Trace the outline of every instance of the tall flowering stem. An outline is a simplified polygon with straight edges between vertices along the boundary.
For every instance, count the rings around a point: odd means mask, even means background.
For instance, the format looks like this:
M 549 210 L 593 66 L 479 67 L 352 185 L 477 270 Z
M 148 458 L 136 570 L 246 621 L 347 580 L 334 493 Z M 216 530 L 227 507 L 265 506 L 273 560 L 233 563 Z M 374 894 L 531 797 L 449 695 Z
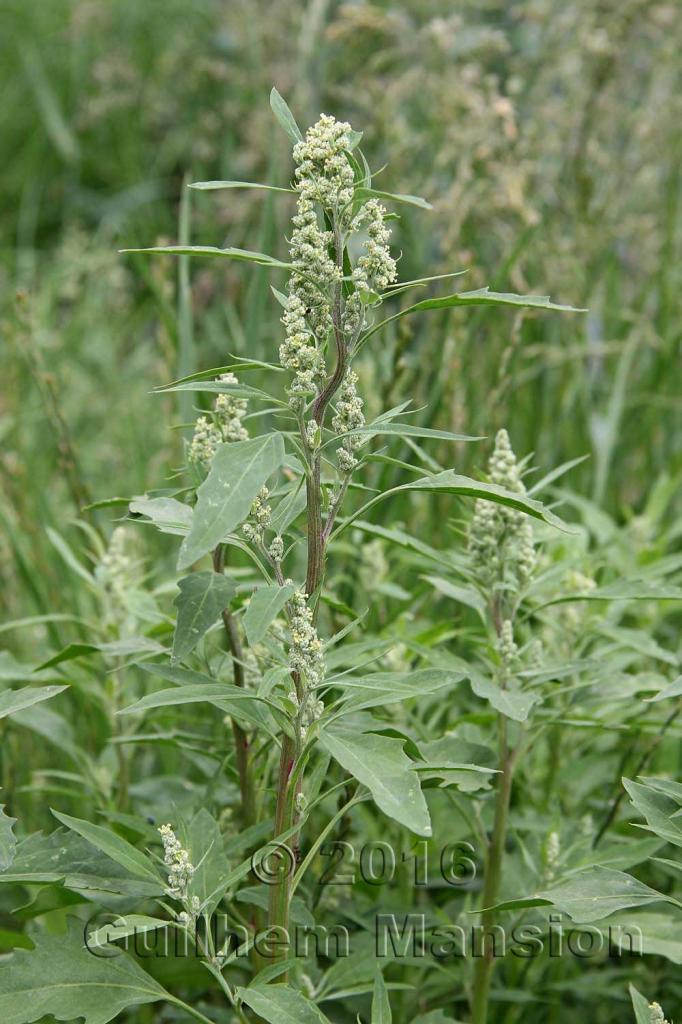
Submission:
M 281 365 L 295 374 L 288 390 L 291 409 L 296 415 L 306 461 L 307 561 L 305 585 L 290 604 L 292 696 L 298 709 L 293 736 L 283 736 L 280 759 L 275 824 L 276 835 L 295 827 L 300 812 L 301 784 L 305 764 L 307 731 L 323 709 L 315 699 L 313 689 L 325 676 L 316 624 L 320 592 L 324 583 L 327 547 L 335 519 L 359 461 L 354 454 L 361 440 L 351 432 L 364 424 L 357 377 L 350 367 L 354 348 L 366 322 L 366 312 L 379 298 L 379 292 L 396 279 L 396 267 L 387 245 L 390 232 L 384 221 L 386 210 L 375 200 L 358 201 L 351 152 L 354 138 L 350 125 L 323 114 L 294 148 L 295 182 L 298 198 L 290 246 L 292 270 L 282 322 L 286 336 L 280 348 Z M 340 438 L 337 450 L 337 478 L 325 518 L 324 514 L 321 443 L 337 395 L 331 429 Z M 291 875 L 286 871 L 270 892 L 269 926 L 288 929 Z M 366 234 L 362 253 L 349 275 L 348 238 L 355 233 Z M 297 854 L 297 839 L 291 842 Z
M 513 677 L 518 650 L 514 636 L 514 618 L 521 590 L 533 573 L 535 561 L 532 527 L 524 514 L 510 508 L 479 500 L 476 504 L 469 536 L 469 553 L 473 567 L 487 600 L 488 614 L 494 637 L 499 666 L 498 673 L 500 688 L 506 689 Z M 501 884 L 516 752 L 510 747 L 508 721 L 504 714 L 498 713 L 498 771 L 492 831 L 486 848 L 482 900 L 481 931 L 484 947 L 474 966 L 471 1012 L 472 1024 L 487 1024 L 489 992 L 494 962 L 494 942 L 489 940 L 497 914 L 491 909 L 498 901 Z M 525 494 L 525 489 L 519 467 L 506 430 L 500 430 L 496 437 L 495 447 L 489 463 L 490 481 L 514 493 Z

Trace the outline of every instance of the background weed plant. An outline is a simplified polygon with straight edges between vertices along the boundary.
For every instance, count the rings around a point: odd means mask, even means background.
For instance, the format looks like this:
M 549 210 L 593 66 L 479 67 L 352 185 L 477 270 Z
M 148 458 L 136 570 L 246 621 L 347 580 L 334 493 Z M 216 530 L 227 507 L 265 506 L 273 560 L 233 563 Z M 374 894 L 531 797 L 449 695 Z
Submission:
M 12 1024 L 56 1020 L 385 1022 L 516 1021 L 661 1021 L 678 1016 L 680 790 L 680 533 L 678 28 L 674 7 L 665 3 L 470 5 L 281 3 L 200 5 L 6 4 L 13 46 L 4 65 L 9 156 L 3 171 L 6 303 L 3 315 L 3 601 L 0 708 L 0 1018 Z M 526 293 L 542 289 L 585 314 Z

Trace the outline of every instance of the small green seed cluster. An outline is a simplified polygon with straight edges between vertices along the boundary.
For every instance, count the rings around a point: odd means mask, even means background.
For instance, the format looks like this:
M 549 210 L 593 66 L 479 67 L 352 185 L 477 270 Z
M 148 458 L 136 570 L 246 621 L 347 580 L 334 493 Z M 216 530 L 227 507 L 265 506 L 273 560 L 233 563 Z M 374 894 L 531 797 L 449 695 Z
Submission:
M 188 449 L 188 461 L 209 467 L 219 445 L 223 443 L 241 441 L 248 438 L 248 432 L 242 423 L 247 407 L 247 401 L 222 392 L 217 397 L 210 417 L 200 415 L 195 424 L 193 436 Z M 237 385 L 238 381 L 234 373 L 226 373 L 217 378 L 219 382 L 228 385 Z
M 561 848 L 560 847 L 560 838 L 558 832 L 552 830 L 547 837 L 544 853 L 546 880 L 552 879 L 555 875 L 559 864 Z
M 502 664 L 507 671 L 518 655 L 518 648 L 514 639 L 513 626 L 511 620 L 507 619 L 502 623 L 501 631 L 498 640 L 498 651 Z
M 310 686 L 314 687 L 324 681 L 325 665 L 322 646 L 313 622 L 313 614 L 307 602 L 307 596 L 301 591 L 297 591 L 291 599 L 292 613 L 290 624 L 291 643 L 289 653 L 289 664 L 292 671 L 300 674 Z
M 293 153 L 297 166 L 295 173 L 296 187 L 303 198 L 321 203 L 324 208 L 331 210 L 342 208 L 352 200 L 354 179 L 353 172 L 346 155 L 351 146 L 351 126 L 346 122 L 339 122 L 333 116 L 321 114 L 319 120 L 307 130 L 305 138 L 295 145 Z
M 660 1005 L 656 1002 L 649 1004 L 650 1024 L 669 1024 Z
M 520 511 L 479 498 L 475 504 L 475 509 L 469 536 L 469 550 L 474 564 L 486 582 L 490 583 L 504 576 L 506 570 L 511 582 L 518 586 L 526 582 L 532 574 L 536 563 L 532 528 L 526 515 Z M 513 493 L 525 495 L 526 489 L 506 430 L 502 429 L 496 435 L 495 447 L 489 463 L 489 473 L 491 482 Z

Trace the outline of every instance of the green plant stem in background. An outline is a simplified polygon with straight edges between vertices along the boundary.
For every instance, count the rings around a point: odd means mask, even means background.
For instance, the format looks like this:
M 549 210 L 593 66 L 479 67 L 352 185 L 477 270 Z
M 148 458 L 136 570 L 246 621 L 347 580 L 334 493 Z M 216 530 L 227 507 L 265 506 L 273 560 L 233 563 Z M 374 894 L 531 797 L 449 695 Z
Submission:
M 498 717 L 499 751 L 499 774 L 496 791 L 493 829 L 486 853 L 484 883 L 482 896 L 481 935 L 482 948 L 478 951 L 481 955 L 476 961 L 474 969 L 471 1008 L 472 1024 L 486 1024 L 488 1017 L 489 990 L 494 963 L 495 946 L 494 937 L 491 933 L 496 923 L 497 915 L 494 908 L 499 895 L 507 833 L 508 815 L 513 777 L 513 756 L 508 747 L 507 720 L 501 713 Z

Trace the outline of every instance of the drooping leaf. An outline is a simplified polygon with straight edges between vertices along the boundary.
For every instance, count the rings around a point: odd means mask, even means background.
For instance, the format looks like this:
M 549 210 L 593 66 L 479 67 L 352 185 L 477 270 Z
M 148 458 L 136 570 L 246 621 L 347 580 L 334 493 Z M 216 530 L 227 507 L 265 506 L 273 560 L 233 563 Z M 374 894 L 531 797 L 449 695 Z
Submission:
M 155 882 L 159 884 L 159 889 L 163 892 L 163 886 L 151 859 L 133 846 L 129 842 L 107 828 L 52 810 L 53 815 L 63 824 L 77 833 L 127 870 L 132 874 L 149 882 Z
M 281 586 L 275 584 L 257 589 L 251 597 L 244 616 L 243 624 L 249 644 L 253 646 L 261 641 L 265 635 L 270 625 L 296 591 L 296 587 L 292 584 Z
M 542 309 L 571 312 L 586 312 L 586 310 L 550 302 L 549 296 L 529 295 L 525 296 L 512 293 L 502 293 L 492 292 L 487 286 L 477 290 L 426 299 L 411 305 L 369 328 L 362 337 L 359 344 L 363 344 L 373 335 L 389 323 L 416 312 L 473 305 L 492 305 Z
M 82 925 L 73 923 L 67 935 L 52 935 L 44 932 L 38 937 L 34 951 L 17 950 L 11 958 L 0 963 L 0 1019 L 5 1024 L 32 1024 L 48 1013 L 61 1021 L 84 1020 L 85 1024 L 107 1024 L 126 1008 L 167 999 L 177 1002 L 131 958 L 122 951 L 114 957 L 95 956 L 84 945 Z
M 261 703 L 267 705 L 272 703 L 268 699 L 246 691 L 233 684 L 217 682 L 183 685 L 149 694 L 118 712 L 122 715 L 135 714 L 154 709 L 196 703 L 210 703 L 236 718 L 265 729 L 270 732 L 271 728 L 259 705 Z
M 212 549 L 247 517 L 254 499 L 266 481 L 282 463 L 284 456 L 283 440 L 280 434 L 268 434 L 261 437 L 219 446 L 213 458 L 208 476 L 198 489 L 191 529 L 181 547 L 178 560 L 178 570 L 185 569 Z
M 421 197 L 407 194 L 396 194 L 362 186 L 356 189 L 354 195 L 363 201 L 370 198 L 376 198 L 391 202 L 395 202 L 414 206 L 430 211 L 433 207 L 428 201 Z
M 184 535 L 190 531 L 192 520 L 192 508 L 176 499 L 164 497 L 148 498 L 143 496 L 136 498 L 130 502 L 129 511 L 132 517 L 142 516 L 149 520 L 162 532 L 177 535 Z
M 234 595 L 236 586 L 228 577 L 221 573 L 206 571 L 191 574 L 178 582 L 180 592 L 175 599 L 174 603 L 178 610 L 171 659 L 172 665 L 182 660 L 193 650 L 207 631 L 218 619 Z
M 398 421 L 390 421 L 388 422 L 375 422 L 353 429 L 352 434 L 366 435 L 370 436 L 393 435 L 401 437 L 413 437 L 448 440 L 458 442 L 470 442 L 483 440 L 482 436 L 474 436 L 458 434 L 447 431 L 422 427 Z
M 344 692 L 344 712 L 361 710 L 385 705 L 436 692 L 446 687 L 454 686 L 463 679 L 465 675 L 445 670 L 427 668 L 404 673 L 386 672 L 378 672 L 357 678 L 346 675 L 337 681 L 330 680 L 331 685 L 339 686 Z
M 646 818 L 648 829 L 666 841 L 682 848 L 682 825 L 676 816 L 678 811 L 678 804 L 672 797 L 650 785 L 623 778 L 623 784 L 631 799 L 634 807 Z
M 428 808 L 416 774 L 412 769 L 412 762 L 403 751 L 404 740 L 360 731 L 344 724 L 333 724 L 321 730 L 320 744 L 347 771 L 369 789 L 376 804 L 385 813 L 417 834 L 427 836 L 431 834 L 431 826 Z
M 277 120 L 291 140 L 295 143 L 301 141 L 303 137 L 294 117 L 290 109 L 276 88 L 273 87 L 270 94 L 270 106 Z
M 375 974 L 373 996 L 371 1010 L 371 1024 L 392 1024 L 392 1016 L 388 994 L 382 972 L 378 969 Z
M 18 690 L 5 690 L 0 695 L 0 719 L 6 717 L 40 702 L 47 700 L 67 689 L 67 685 L 52 685 L 43 687 L 34 687 L 28 686 Z
M 565 532 L 571 532 L 568 526 L 541 503 L 492 484 L 482 482 L 457 474 L 450 469 L 428 476 L 389 489 L 371 499 L 363 506 L 342 522 L 333 536 L 339 534 L 378 503 L 393 495 L 405 492 L 446 493 L 489 500 L 523 512 Z
M 237 989 L 238 997 L 259 1016 L 271 1024 L 330 1024 L 329 1019 L 320 1011 L 318 1007 L 298 991 L 285 984 L 276 984 L 264 986 L 255 985 Z

